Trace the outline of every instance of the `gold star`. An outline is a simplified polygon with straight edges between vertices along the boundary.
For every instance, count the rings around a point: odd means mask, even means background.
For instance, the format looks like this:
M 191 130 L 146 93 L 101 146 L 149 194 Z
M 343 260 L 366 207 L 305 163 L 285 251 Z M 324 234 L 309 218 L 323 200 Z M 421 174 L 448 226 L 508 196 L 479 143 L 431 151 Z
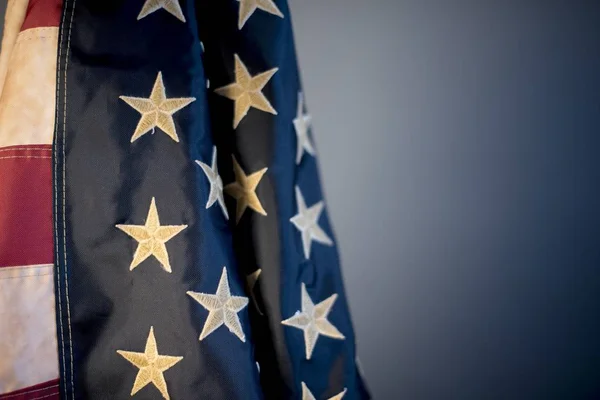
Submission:
M 232 155 L 233 161 L 233 165 L 235 177 L 235 182 L 228 184 L 225 188 L 226 193 L 233 197 L 237 200 L 236 215 L 236 223 L 238 222 L 246 209 L 248 207 L 260 214 L 266 216 L 267 214 L 263 207 L 255 192 L 257 186 L 268 168 L 264 168 L 247 176 L 235 159 Z
M 176 142 L 180 142 L 179 141 L 172 115 L 176 112 L 188 105 L 197 99 L 192 97 L 186 98 L 167 98 L 161 72 L 159 72 L 149 98 L 122 96 L 119 97 L 142 115 L 131 140 L 133 142 L 151 130 L 153 134 L 155 127 L 158 127 Z
M 239 18 L 238 27 L 240 31 L 246 22 L 252 15 L 257 8 L 279 17 L 284 18 L 284 16 L 272 0 L 238 0 L 240 3 Z
M 240 296 L 232 296 L 230 290 L 228 280 L 226 267 L 223 267 L 222 274 L 215 294 L 210 294 L 188 291 L 187 294 L 209 311 L 209 314 L 199 338 L 200 342 L 223 324 L 243 342 L 245 342 L 245 337 L 238 314 L 248 303 L 248 298 Z
M 277 115 L 277 111 L 272 106 L 262 92 L 264 87 L 278 70 L 277 67 L 252 77 L 243 63 L 237 54 L 235 54 L 235 82 L 223 87 L 216 89 L 215 92 L 234 101 L 234 119 L 233 126 L 235 130 L 240 122 L 246 115 L 251 107 Z
M 164 9 L 177 18 L 181 21 L 185 23 L 185 18 L 178 0 L 146 0 L 140 13 L 137 19 L 139 20 L 156 11 L 160 9 Z
M 246 280 L 248 291 L 250 295 L 253 300 L 254 305 L 257 311 L 261 316 L 264 315 L 259 306 L 258 303 L 256 296 L 254 292 L 254 289 L 259 278 L 263 270 L 259 268 L 251 274 L 247 275 Z
M 164 377 L 164 372 L 172 367 L 184 358 L 183 357 L 167 356 L 158 354 L 157 345 L 153 330 L 153 327 L 151 327 L 143 353 L 117 350 L 117 353 L 123 357 L 139 369 L 131 393 L 131 397 L 135 394 L 151 382 L 160 392 L 164 399 L 169 399 L 167 384 Z
M 153 196 L 146 220 L 145 225 L 116 225 L 117 228 L 123 231 L 139 242 L 130 267 L 130 271 L 136 268 L 139 264 L 152 255 L 159 261 L 165 271 L 172 272 L 165 243 L 182 231 L 188 225 L 160 225 L 159 217 L 154 197 Z
M 315 400 L 315 398 L 304 382 L 301 382 L 302 390 L 302 400 Z M 329 398 L 328 400 L 341 400 L 344 396 L 346 394 L 347 390 L 345 387 L 344 390 L 338 394 L 334 396 Z

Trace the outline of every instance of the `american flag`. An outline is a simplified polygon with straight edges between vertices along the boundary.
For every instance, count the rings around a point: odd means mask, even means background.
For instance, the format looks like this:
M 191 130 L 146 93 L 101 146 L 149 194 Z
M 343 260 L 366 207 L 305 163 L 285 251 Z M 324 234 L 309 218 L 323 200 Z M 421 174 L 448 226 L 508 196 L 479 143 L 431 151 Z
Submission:
M 284 0 L 8 0 L 0 64 L 0 399 L 303 399 L 369 399 L 357 365 L 354 334 L 346 300 L 335 241 L 320 185 L 311 122 L 298 73 L 289 8 Z

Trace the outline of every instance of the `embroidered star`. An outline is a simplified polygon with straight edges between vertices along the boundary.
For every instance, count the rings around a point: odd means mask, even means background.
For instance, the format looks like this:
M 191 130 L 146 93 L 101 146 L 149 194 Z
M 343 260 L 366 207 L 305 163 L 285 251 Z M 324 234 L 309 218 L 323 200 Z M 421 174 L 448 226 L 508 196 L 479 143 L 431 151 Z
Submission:
M 276 5 L 273 0 L 238 0 L 240 4 L 238 27 L 240 31 L 246 22 L 252 15 L 257 8 L 279 17 L 284 18 L 284 16 L 281 12 Z
M 177 18 L 182 22 L 186 22 L 185 18 L 178 0 L 146 0 L 140 13 L 137 19 L 140 20 L 150 14 L 160 9 L 164 9 Z
M 237 200 L 236 213 L 236 223 L 238 222 L 246 209 L 248 207 L 262 215 L 267 215 L 255 191 L 260 181 L 268 168 L 264 168 L 247 176 L 234 157 L 233 157 L 233 166 L 235 178 L 235 182 L 228 184 L 225 188 L 226 193 L 233 197 Z
M 315 151 L 308 137 L 308 131 L 312 120 L 311 116 L 303 113 L 303 96 L 300 91 L 298 95 L 297 115 L 293 122 L 293 123 L 297 137 L 297 145 L 296 164 L 299 164 L 305 150 L 309 154 L 314 156 Z
M 337 297 L 335 293 L 325 300 L 315 305 L 308 294 L 304 283 L 302 283 L 301 290 L 301 311 L 297 311 L 295 315 L 286 320 L 282 321 L 283 325 L 294 327 L 304 331 L 306 359 L 310 359 L 319 335 L 323 335 L 331 338 L 342 340 L 346 337 L 332 324 L 326 319 Z
M 189 291 L 186 293 L 208 310 L 209 314 L 199 338 L 200 342 L 223 324 L 243 342 L 245 342 L 245 337 L 238 314 L 248 303 L 248 298 L 239 296 L 231 296 L 226 267 L 223 267 L 223 271 L 215 294 L 208 294 Z
M 290 220 L 301 233 L 304 253 L 306 259 L 309 259 L 310 255 L 312 240 L 322 244 L 330 246 L 334 243 L 318 224 L 318 221 L 323 210 L 324 205 L 323 201 L 320 201 L 309 208 L 307 207 L 300 189 L 296 186 L 295 190 L 298 207 L 298 214 L 291 218 Z
M 135 269 L 138 265 L 149 257 L 154 256 L 160 263 L 163 269 L 170 273 L 172 272 L 165 243 L 182 231 L 188 225 L 160 225 L 159 216 L 156 205 L 155 199 L 153 196 L 146 220 L 145 225 L 128 225 L 120 224 L 115 226 L 139 242 L 130 266 L 130 270 Z
M 151 131 L 154 133 L 154 129 L 158 127 L 176 142 L 179 142 L 179 140 L 172 115 L 197 99 L 192 97 L 186 98 L 167 98 L 161 72 L 159 72 L 149 98 L 145 98 L 125 96 L 120 96 L 120 99 L 124 101 L 142 115 L 131 140 L 133 142 L 145 134 Z
M 144 353 L 119 350 L 116 352 L 139 369 L 131 392 L 131 396 L 135 395 L 141 389 L 151 383 L 160 391 L 164 399 L 170 400 L 167 388 L 167 384 L 164 377 L 164 372 L 172 367 L 184 358 L 164 355 L 159 355 L 156 341 L 152 326 L 146 342 Z
M 234 119 L 233 126 L 235 130 L 240 122 L 247 114 L 251 107 L 277 115 L 277 111 L 272 106 L 262 92 L 264 87 L 278 70 L 277 67 L 252 77 L 243 63 L 237 54 L 235 54 L 235 82 L 223 87 L 216 89 L 215 93 L 228 98 L 234 101 Z
M 316 400 L 315 398 L 304 382 L 301 382 L 302 390 L 302 400 Z M 344 396 L 346 394 L 347 390 L 345 387 L 344 390 L 338 394 L 334 396 L 329 398 L 328 400 L 341 400 Z
M 198 160 L 195 161 L 202 169 L 210 183 L 210 191 L 206 205 L 206 209 L 212 206 L 217 201 L 226 219 L 228 220 L 228 215 L 223 196 L 223 183 L 221 178 L 218 173 L 217 162 L 217 149 L 215 145 L 213 148 L 212 163 L 210 167 L 206 164 Z
M 261 316 L 264 315 L 259 306 L 258 303 L 256 296 L 254 292 L 254 289 L 259 278 L 263 270 L 259 268 L 251 274 L 247 275 L 246 280 L 248 291 L 253 301 L 255 307 L 257 311 Z

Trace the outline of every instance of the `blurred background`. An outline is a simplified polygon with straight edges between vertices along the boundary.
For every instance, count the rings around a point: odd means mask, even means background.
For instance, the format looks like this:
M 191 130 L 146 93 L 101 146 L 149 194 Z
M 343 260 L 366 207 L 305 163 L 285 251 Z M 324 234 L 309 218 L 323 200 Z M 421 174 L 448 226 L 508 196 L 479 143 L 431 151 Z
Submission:
M 308 105 L 314 120 L 313 138 L 317 144 L 328 209 L 336 231 L 363 370 L 375 399 L 600 399 L 600 1 L 341 0 L 290 0 L 298 53 Z
M 375 399 L 600 399 L 600 1 L 335 0 L 289 0 L 308 105 L 314 117 L 313 134 L 318 147 L 323 183 L 340 250 L 362 365 Z

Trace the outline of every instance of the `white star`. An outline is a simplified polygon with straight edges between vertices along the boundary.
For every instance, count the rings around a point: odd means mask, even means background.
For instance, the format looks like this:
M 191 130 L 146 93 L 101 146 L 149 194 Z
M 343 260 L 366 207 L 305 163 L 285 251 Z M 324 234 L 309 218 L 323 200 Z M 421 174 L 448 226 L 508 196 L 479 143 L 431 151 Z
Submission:
M 195 161 L 203 170 L 210 184 L 210 191 L 206 205 L 206 209 L 212 206 L 217 201 L 226 219 L 228 219 L 228 215 L 223 196 L 223 183 L 221 177 L 219 176 L 217 164 L 217 149 L 215 145 L 213 148 L 212 163 L 210 167 L 206 164 L 198 160 Z
M 301 382 L 302 388 L 302 400 L 315 400 L 315 398 L 304 382 Z M 344 396 L 346 394 L 347 390 L 345 387 L 344 390 L 338 394 L 334 396 L 329 398 L 328 400 L 341 400 Z
M 137 19 L 139 20 L 156 11 L 160 9 L 164 9 L 184 23 L 186 21 L 179 3 L 179 0 L 146 0 L 139 15 Z
M 297 146 L 296 163 L 299 164 L 305 149 L 308 154 L 315 156 L 315 151 L 308 137 L 308 132 L 312 119 L 310 115 L 303 112 L 303 97 L 302 92 L 298 92 L 298 96 L 297 115 L 293 122 L 297 137 Z
M 282 324 L 300 329 L 304 331 L 305 346 L 306 352 L 306 360 L 310 359 L 319 335 L 323 335 L 331 338 L 341 340 L 346 338 L 333 324 L 326 319 L 337 297 L 335 293 L 325 300 L 315 305 L 308 294 L 304 283 L 302 283 L 301 290 L 301 311 L 297 311 L 295 315 L 286 320 L 282 321 Z
M 223 271 L 215 294 L 208 294 L 189 291 L 186 293 L 208 310 L 209 314 L 199 338 L 200 342 L 223 324 L 243 342 L 245 342 L 245 337 L 238 314 L 248 303 L 248 298 L 239 296 L 231 296 L 226 267 L 223 267 Z
M 306 259 L 309 259 L 312 241 L 331 246 L 334 243 L 318 224 L 318 221 L 323 209 L 324 205 L 323 201 L 320 201 L 309 208 L 307 207 L 299 187 L 296 186 L 295 190 L 298 207 L 298 214 L 291 218 L 290 220 L 297 228 L 301 233 L 304 252 Z

